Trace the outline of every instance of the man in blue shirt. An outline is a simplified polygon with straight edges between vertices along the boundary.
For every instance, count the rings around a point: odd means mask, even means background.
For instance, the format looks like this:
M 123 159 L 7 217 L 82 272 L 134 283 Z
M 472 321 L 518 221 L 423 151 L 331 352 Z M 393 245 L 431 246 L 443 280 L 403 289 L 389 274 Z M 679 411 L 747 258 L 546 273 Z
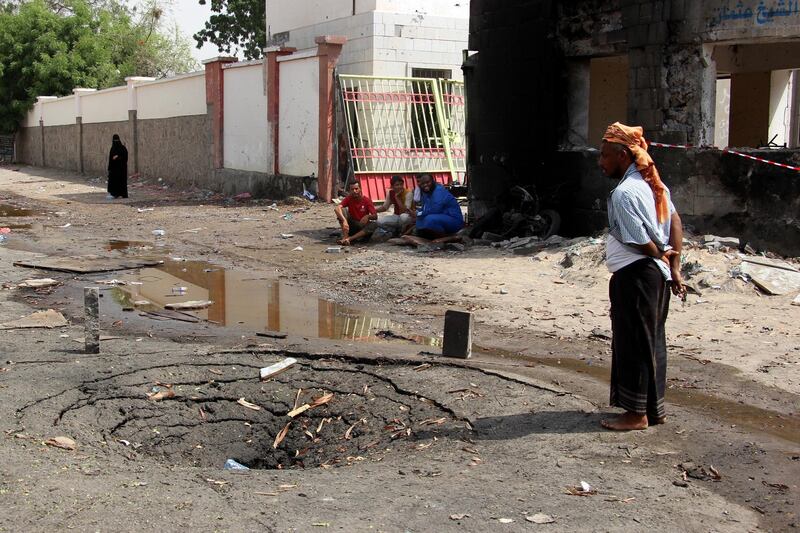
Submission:
M 462 212 L 457 200 L 450 192 L 441 185 L 437 184 L 429 174 L 422 174 L 418 179 L 418 183 L 421 194 L 421 204 L 418 208 L 416 218 L 416 235 L 422 239 L 443 242 L 461 230 L 464 226 L 464 220 Z M 425 243 L 416 240 L 416 244 Z

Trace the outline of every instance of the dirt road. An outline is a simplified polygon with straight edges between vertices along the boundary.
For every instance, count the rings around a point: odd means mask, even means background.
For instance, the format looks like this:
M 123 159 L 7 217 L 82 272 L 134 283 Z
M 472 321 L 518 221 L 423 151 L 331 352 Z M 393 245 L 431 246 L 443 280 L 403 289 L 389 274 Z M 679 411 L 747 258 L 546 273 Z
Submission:
M 0 166 L 0 225 L 13 228 L 9 240 L 0 246 L 0 324 L 45 308 L 61 311 L 71 323 L 64 328 L 3 331 L 0 391 L 1 430 L 0 502 L 7 511 L 0 530 L 140 530 L 145 527 L 223 531 L 575 531 L 776 531 L 796 528 L 800 471 L 800 356 L 797 329 L 800 307 L 790 305 L 793 296 L 767 297 L 729 274 L 737 256 L 692 248 L 687 255 L 703 267 L 692 281 L 702 291 L 683 306 L 674 304 L 668 325 L 670 349 L 669 423 L 640 433 L 616 434 L 600 431 L 598 421 L 606 410 L 609 352 L 606 283 L 601 244 L 588 239 L 526 257 L 487 247 L 421 253 L 385 245 L 357 247 L 342 253 L 327 253 L 335 226 L 330 207 L 304 202 L 239 201 L 134 182 L 127 202 L 107 202 L 101 181 L 52 170 Z M 477 318 L 476 357 L 464 363 L 435 357 L 447 308 L 471 309 Z M 163 264 L 124 271 L 75 274 L 17 267 L 14 262 L 91 254 L 120 262 L 152 257 Z M 101 286 L 101 324 L 106 336 L 100 355 L 83 354 L 82 287 Z M 186 315 L 164 312 L 164 304 L 188 298 L 215 301 L 212 307 Z M 299 363 L 273 380 L 260 383 L 257 369 L 292 355 Z M 17 288 L 21 280 L 54 277 L 60 284 L 44 289 Z M 43 444 L 60 435 L 76 441 L 74 451 Z M 244 473 L 222 469 L 229 458 L 252 468 Z M 291 419 L 286 413 L 305 405 L 315 405 Z M 559 264 L 567 253 L 573 260 L 569 269 Z M 161 392 L 167 397 L 156 402 L 146 395 Z

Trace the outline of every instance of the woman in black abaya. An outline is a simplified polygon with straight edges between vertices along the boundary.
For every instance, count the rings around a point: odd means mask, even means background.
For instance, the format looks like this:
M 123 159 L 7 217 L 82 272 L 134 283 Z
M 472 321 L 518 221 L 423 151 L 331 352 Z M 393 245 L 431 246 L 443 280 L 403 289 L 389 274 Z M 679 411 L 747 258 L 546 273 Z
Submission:
M 109 197 L 118 198 L 128 198 L 127 185 L 127 173 L 128 151 L 121 141 L 119 135 L 114 134 L 109 155 L 108 172 L 108 191 Z

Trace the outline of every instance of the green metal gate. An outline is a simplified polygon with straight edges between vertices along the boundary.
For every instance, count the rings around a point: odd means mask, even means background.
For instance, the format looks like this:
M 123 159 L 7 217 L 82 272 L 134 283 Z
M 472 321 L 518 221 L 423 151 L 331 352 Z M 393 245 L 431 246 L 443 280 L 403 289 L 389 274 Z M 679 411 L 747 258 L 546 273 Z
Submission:
M 463 183 L 466 171 L 465 125 L 465 95 L 463 82 L 430 78 L 407 78 L 340 75 L 339 80 L 350 154 L 354 175 L 361 183 L 365 194 L 373 200 L 383 199 L 392 175 L 402 175 L 409 186 L 413 186 L 413 177 L 422 173 L 429 173 L 442 184 Z

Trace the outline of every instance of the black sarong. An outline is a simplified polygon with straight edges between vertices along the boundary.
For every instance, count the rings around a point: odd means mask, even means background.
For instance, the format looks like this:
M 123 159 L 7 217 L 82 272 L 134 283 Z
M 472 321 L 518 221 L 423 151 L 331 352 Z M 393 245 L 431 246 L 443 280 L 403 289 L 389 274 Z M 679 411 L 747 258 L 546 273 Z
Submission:
M 652 259 L 647 258 L 635 262 L 614 273 L 610 281 L 609 290 L 612 325 L 612 358 L 610 404 L 632 413 L 654 417 L 665 417 L 664 399 L 666 384 L 666 370 L 667 362 L 665 329 L 670 297 L 669 286 L 662 273 Z

